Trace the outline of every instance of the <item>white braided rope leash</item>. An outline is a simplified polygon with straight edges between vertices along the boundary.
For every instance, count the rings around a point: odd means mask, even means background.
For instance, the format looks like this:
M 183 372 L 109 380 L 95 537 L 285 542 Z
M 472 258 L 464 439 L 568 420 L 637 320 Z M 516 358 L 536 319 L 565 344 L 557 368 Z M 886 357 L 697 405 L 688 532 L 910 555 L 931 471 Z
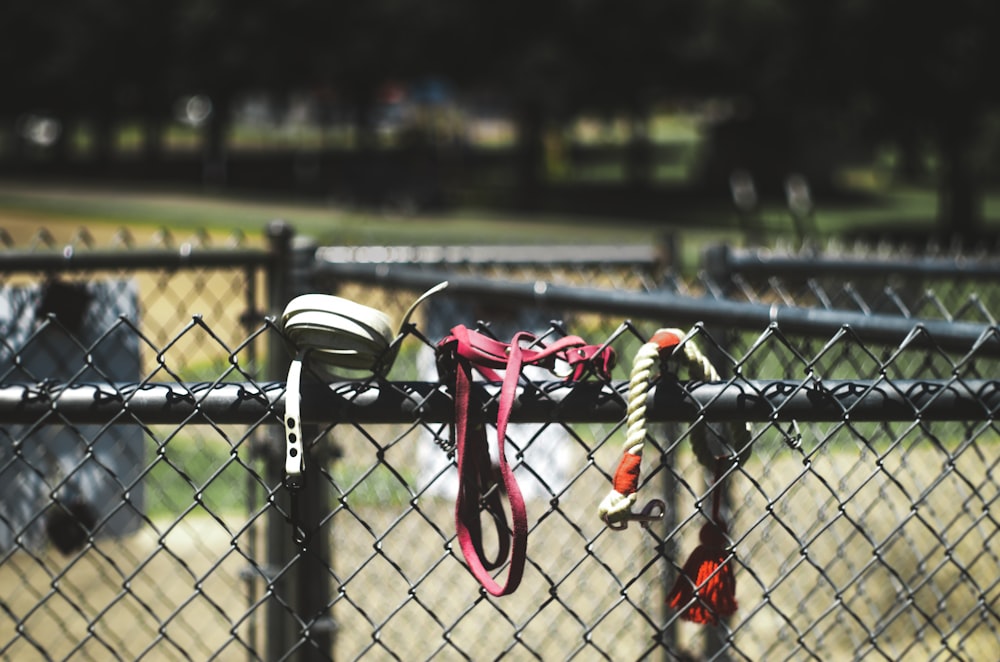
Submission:
M 642 453 L 646 437 L 646 416 L 648 393 L 662 354 L 666 351 L 674 351 L 678 345 L 683 349 L 683 355 L 691 378 L 703 381 L 721 381 L 721 376 L 706 356 L 691 341 L 683 342 L 687 335 L 682 330 L 674 328 L 664 328 L 658 330 L 649 341 L 641 346 L 635 356 L 630 377 L 627 411 L 627 429 L 623 455 L 613 480 L 613 487 L 598 507 L 598 515 L 609 527 L 617 530 L 625 528 L 628 522 L 635 520 L 645 522 L 662 516 L 664 508 L 662 502 L 652 500 L 639 515 L 631 510 L 636 501 Z M 705 451 L 704 428 L 700 425 L 692 433 L 692 440 L 700 460 Z M 741 442 L 749 442 L 749 430 L 744 426 L 744 434 L 737 433 Z
M 640 519 L 631 510 L 637 498 L 637 489 L 642 453 L 646 437 L 646 415 L 648 391 L 662 352 L 667 348 L 676 346 L 686 334 L 678 329 L 660 329 L 649 342 L 643 344 L 635 355 L 630 376 L 626 418 L 627 429 L 623 455 L 615 474 L 612 488 L 598 506 L 598 515 L 610 528 L 619 529 L 625 528 L 630 520 Z M 650 506 L 646 507 L 643 514 L 650 515 Z

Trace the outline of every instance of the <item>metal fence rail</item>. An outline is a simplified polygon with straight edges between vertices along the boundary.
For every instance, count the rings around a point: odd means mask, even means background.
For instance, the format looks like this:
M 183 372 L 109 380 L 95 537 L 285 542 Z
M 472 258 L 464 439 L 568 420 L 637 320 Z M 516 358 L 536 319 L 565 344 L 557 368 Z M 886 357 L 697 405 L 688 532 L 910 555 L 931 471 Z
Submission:
M 746 301 L 716 302 L 712 284 L 678 283 L 701 297 L 682 297 L 654 258 L 635 268 L 596 258 L 583 264 L 507 264 L 499 281 L 492 265 L 456 260 L 448 272 L 460 299 L 494 299 L 564 313 L 548 334 L 576 333 L 614 348 L 621 359 L 610 379 L 571 384 L 528 374 L 513 412 L 508 455 L 528 502 L 530 536 L 525 581 L 512 597 L 490 598 L 468 573 L 454 537 L 455 468 L 447 447 L 452 395 L 425 367 L 440 325 L 441 307 L 418 317 L 387 379 L 332 380 L 319 374 L 304 389 L 303 413 L 309 432 L 309 497 L 296 515 L 312 534 L 303 546 L 292 541 L 292 513 L 281 474 L 285 347 L 271 316 L 298 290 L 363 292 L 365 301 L 396 314 L 442 263 L 365 265 L 295 241 L 285 227 L 273 226 L 269 247 L 253 252 L 252 264 L 158 263 L 114 268 L 113 257 L 77 271 L 39 262 L 29 267 L 51 273 L 137 277 L 144 306 L 137 319 L 112 319 L 73 342 L 63 316 L 34 316 L 0 342 L 0 482 L 16 489 L 0 492 L 0 656 L 12 659 L 649 659 L 989 659 L 1000 642 L 997 414 L 1000 404 L 995 326 L 974 316 L 954 325 L 929 315 L 918 330 L 885 313 L 836 320 L 838 313 L 799 329 L 787 318 L 730 315 L 729 303 L 757 312 L 788 292 L 759 286 Z M 611 532 L 595 515 L 621 451 L 629 359 L 658 326 L 683 324 L 724 375 L 706 384 L 681 373 L 657 379 L 647 404 L 651 424 L 642 473 L 641 498 L 663 497 L 668 509 L 661 522 Z M 695 543 L 716 487 L 691 450 L 692 437 L 706 425 L 722 435 L 732 421 L 753 423 L 752 454 L 728 479 L 724 502 L 736 567 L 738 612 L 715 628 L 686 623 L 663 600 Z M 27 363 L 52 337 L 74 349 L 53 379 Z M 111 341 L 140 355 L 135 379 L 116 378 L 103 349 Z M 492 430 L 498 385 L 476 383 L 473 417 Z M 501 332 L 500 318 L 481 318 L 487 331 Z
M 605 314 L 650 319 L 666 319 L 675 324 L 722 324 L 737 328 L 760 329 L 772 325 L 789 334 L 828 338 L 839 329 L 847 328 L 862 341 L 887 344 L 930 343 L 945 350 L 973 350 L 986 353 L 1000 352 L 996 334 L 988 324 L 932 319 L 916 319 L 836 309 L 818 309 L 795 306 L 683 296 L 669 291 L 625 291 L 553 284 L 545 281 L 524 282 L 455 275 L 446 271 L 429 271 L 382 265 L 331 264 L 318 257 L 316 271 L 318 275 L 369 283 L 408 291 L 425 289 L 443 281 L 449 281 L 449 293 L 459 296 L 495 298 L 523 306 L 547 305 L 566 310 L 598 310 Z
M 705 250 L 704 269 L 711 284 L 709 290 L 721 297 L 785 303 L 814 308 L 852 310 L 864 315 L 888 314 L 905 318 L 926 318 L 950 321 L 994 324 L 993 313 L 1000 305 L 997 289 L 993 285 L 1000 274 L 1000 262 L 995 255 L 931 252 L 897 249 L 885 245 L 853 251 L 837 248 L 831 252 L 803 251 L 782 251 L 759 248 L 736 248 L 719 245 Z
M 921 379 L 815 380 L 808 378 L 801 380 L 732 380 L 728 382 L 651 385 L 646 415 L 650 422 L 751 422 L 794 421 L 808 422 L 865 421 L 991 421 L 1000 408 L 1000 379 Z M 128 425 L 281 424 L 285 389 L 284 382 L 209 383 L 81 384 L 0 384 L 0 420 L 13 424 Z M 440 382 L 332 382 L 321 385 L 308 385 L 302 389 L 303 423 L 332 425 L 345 422 L 361 424 L 448 423 L 454 419 L 453 399 Z M 533 395 L 517 398 L 510 422 L 537 423 L 558 420 L 568 423 L 618 423 L 626 417 L 628 382 L 576 383 L 535 381 L 532 386 L 545 397 Z M 495 418 L 500 384 L 482 383 L 473 385 L 472 399 L 487 403 L 481 411 L 472 413 L 472 420 L 483 423 Z
M 877 278 L 884 281 L 895 275 L 924 279 L 973 280 L 988 280 L 1000 277 L 1000 261 L 995 256 L 937 255 L 887 253 L 874 251 L 868 254 L 849 253 L 835 254 L 806 251 L 796 253 L 757 248 L 735 248 L 724 244 L 710 248 L 706 256 L 707 268 L 716 273 L 741 274 L 747 276 L 756 276 L 806 279 L 820 275 L 852 278 Z

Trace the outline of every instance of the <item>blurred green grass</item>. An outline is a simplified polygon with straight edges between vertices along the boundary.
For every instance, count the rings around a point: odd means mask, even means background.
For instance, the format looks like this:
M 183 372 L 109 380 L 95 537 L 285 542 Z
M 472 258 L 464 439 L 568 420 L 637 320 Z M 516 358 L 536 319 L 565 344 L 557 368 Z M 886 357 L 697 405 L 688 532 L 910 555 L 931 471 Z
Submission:
M 220 517 L 245 513 L 255 502 L 258 508 L 266 497 L 264 486 L 253 487 L 247 474 L 247 466 L 263 473 L 263 468 L 248 458 L 248 449 L 231 447 L 217 439 L 209 439 L 197 433 L 175 435 L 160 446 L 152 445 L 149 449 L 149 466 L 142 479 L 146 495 L 146 514 L 152 519 L 172 519 L 192 508 L 204 514 Z M 408 502 L 418 478 L 412 468 L 398 467 L 391 471 L 379 464 L 370 465 L 338 461 L 328 465 L 334 498 L 347 500 L 353 506 L 389 505 L 398 506 Z
M 366 210 L 311 199 L 263 197 L 163 188 L 138 189 L 103 186 L 61 185 L 9 181 L 0 183 L 0 224 L 13 215 L 33 220 L 40 226 L 69 223 L 78 226 L 164 227 L 178 234 L 204 229 L 245 233 L 250 239 L 260 239 L 268 222 L 280 218 L 289 221 L 299 233 L 329 244 L 382 244 L 393 245 L 489 243 L 655 243 L 668 233 L 683 239 L 686 267 L 696 260 L 702 245 L 722 241 L 739 244 L 745 242 L 736 216 L 725 193 L 710 201 L 688 201 L 674 209 L 664 209 L 659 219 L 640 219 L 550 214 L 519 214 L 481 209 L 459 208 L 434 213 L 407 215 Z M 815 240 L 856 235 L 865 232 L 872 234 L 948 232 L 936 224 L 937 196 L 933 190 L 907 187 L 890 187 L 846 202 L 818 200 L 814 220 Z M 770 239 L 794 238 L 794 224 L 780 200 L 763 204 L 758 220 Z M 1000 194 L 989 194 L 984 202 L 985 231 L 1000 229 Z

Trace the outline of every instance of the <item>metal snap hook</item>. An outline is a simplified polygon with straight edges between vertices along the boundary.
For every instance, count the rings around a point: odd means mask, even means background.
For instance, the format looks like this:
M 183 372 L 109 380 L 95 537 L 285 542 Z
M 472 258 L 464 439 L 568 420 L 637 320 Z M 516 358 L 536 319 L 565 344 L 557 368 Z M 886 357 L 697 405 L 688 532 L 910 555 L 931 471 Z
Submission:
M 610 521 L 607 514 L 604 515 L 603 519 L 608 528 L 615 530 L 623 530 L 627 528 L 630 521 L 638 522 L 644 528 L 649 528 L 649 524 L 662 519 L 666 512 L 666 506 L 664 501 L 660 499 L 651 499 L 640 512 L 630 512 L 624 517 L 614 522 Z

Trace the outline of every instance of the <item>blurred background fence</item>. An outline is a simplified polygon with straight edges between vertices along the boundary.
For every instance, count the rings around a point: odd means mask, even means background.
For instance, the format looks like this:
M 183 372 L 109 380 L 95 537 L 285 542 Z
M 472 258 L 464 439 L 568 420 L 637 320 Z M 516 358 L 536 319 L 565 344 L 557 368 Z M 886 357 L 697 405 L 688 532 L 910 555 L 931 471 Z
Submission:
M 12 659 L 531 659 L 988 659 L 1000 643 L 996 411 L 1000 408 L 997 260 L 993 256 L 891 246 L 783 250 L 712 248 L 695 276 L 675 272 L 672 242 L 650 247 L 317 247 L 277 221 L 268 227 L 266 247 L 214 246 L 205 238 L 179 242 L 164 234 L 148 247 L 119 234 L 102 247 L 80 237 L 10 246 L 0 258 L 0 499 L 0 655 Z M 614 348 L 620 359 L 610 381 L 568 386 L 525 375 L 544 397 L 519 396 L 507 451 L 528 502 L 530 536 L 525 580 L 514 596 L 491 598 L 466 571 L 454 537 L 455 470 L 447 442 L 451 403 L 434 370 L 434 344 L 456 324 L 476 325 L 504 340 L 522 328 L 555 337 L 571 333 Z M 289 352 L 274 321 L 287 301 L 303 292 L 335 293 L 379 309 L 398 320 L 418 292 L 444 278 L 451 286 L 421 307 L 388 378 L 311 386 L 304 393 L 303 418 L 309 425 L 309 473 L 300 515 L 311 534 L 303 546 L 293 542 L 280 425 Z M 665 605 L 665 595 L 695 543 L 714 487 L 690 450 L 693 429 L 751 421 L 753 453 L 728 479 L 724 501 L 735 557 L 739 611 L 716 628 L 691 625 Z M 613 532 L 595 514 L 621 452 L 629 362 L 637 349 L 660 326 L 682 326 L 719 369 L 724 381 L 709 384 L 667 373 L 653 391 L 641 494 L 667 503 L 664 521 Z

